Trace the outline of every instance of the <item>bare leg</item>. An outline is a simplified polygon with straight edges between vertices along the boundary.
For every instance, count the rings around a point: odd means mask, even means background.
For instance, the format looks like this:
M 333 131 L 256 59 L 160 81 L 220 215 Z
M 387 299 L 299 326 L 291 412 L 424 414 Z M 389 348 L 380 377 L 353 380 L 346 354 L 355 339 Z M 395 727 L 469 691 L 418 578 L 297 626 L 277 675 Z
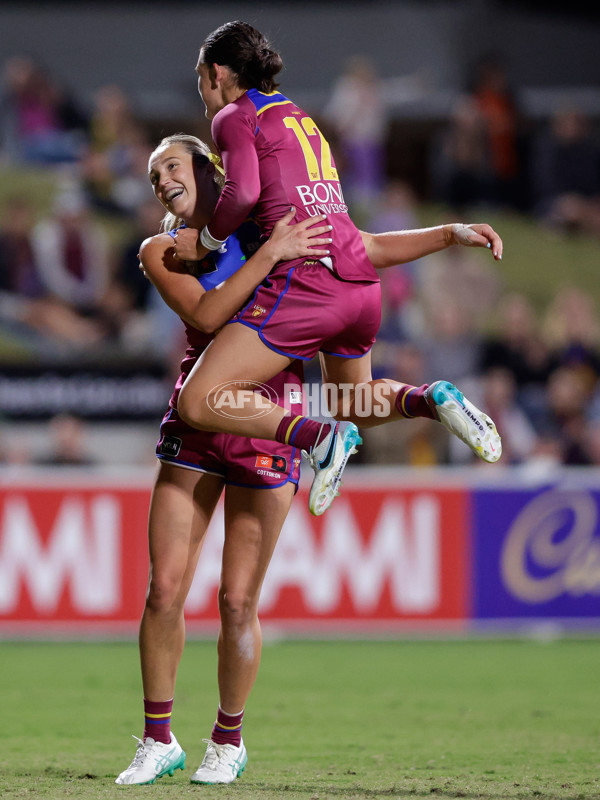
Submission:
M 256 331 L 242 324 L 232 324 L 226 326 L 209 345 L 190 373 L 181 391 L 178 402 L 178 414 L 190 426 L 211 431 L 218 431 L 259 438 L 274 439 L 278 424 L 286 413 L 285 409 L 254 393 L 255 383 L 265 383 L 290 365 L 293 359 L 280 355 L 263 344 Z M 235 402 L 225 408 L 226 414 L 218 412 L 216 408 L 228 396 L 235 396 Z M 264 405 L 271 406 L 269 413 L 264 413 Z
M 260 490 L 229 486 L 226 490 L 225 525 L 225 541 L 219 601 L 221 628 L 218 641 L 218 678 L 220 705 L 224 712 L 235 714 L 243 709 L 254 684 L 260 663 L 262 638 L 257 611 L 261 587 L 284 521 L 291 505 L 295 487 L 290 483 L 278 488 Z
M 183 608 L 194 574 L 206 530 L 222 490 L 223 482 L 218 477 L 161 463 L 152 494 L 149 519 L 150 574 L 148 592 L 140 628 L 139 641 L 144 696 L 149 700 L 161 701 L 173 698 L 177 671 L 184 645 L 185 631 Z
M 245 388 L 257 388 L 252 384 L 265 382 L 287 367 L 292 360 L 273 351 L 262 343 L 256 331 L 244 325 L 234 324 L 225 327 L 206 350 L 189 375 L 179 396 L 178 412 L 187 424 L 202 429 L 270 439 L 274 439 L 280 421 L 286 414 L 285 410 L 251 391 L 241 392 Z M 388 378 L 373 380 L 371 373 L 371 357 L 369 353 L 360 358 L 341 358 L 321 354 L 323 381 L 340 387 L 338 396 L 339 418 L 351 421 L 362 427 L 371 427 L 404 418 L 395 407 L 395 397 L 406 384 Z M 235 399 L 232 404 L 222 405 L 226 394 Z M 268 405 L 272 406 L 268 413 L 258 413 Z M 218 405 L 227 413 L 219 413 Z M 369 413 L 361 413 L 364 407 Z
M 396 420 L 405 419 L 396 408 L 395 400 L 398 393 L 406 384 L 387 378 L 373 380 L 371 370 L 371 356 L 370 352 L 359 358 L 349 359 L 320 354 L 323 383 L 335 384 L 338 388 L 336 418 L 354 422 L 358 427 L 369 428 Z
M 189 425 L 207 430 L 221 431 L 242 435 L 273 439 L 280 421 L 287 413 L 282 407 L 272 404 L 269 413 L 258 414 L 259 409 L 267 404 L 264 397 L 247 390 L 243 396 L 241 391 L 244 387 L 255 388 L 251 382 L 266 382 L 291 363 L 291 359 L 276 353 L 264 345 L 254 330 L 240 324 L 227 326 L 209 346 L 188 377 L 179 397 L 178 412 Z M 324 382 L 341 386 L 338 396 L 339 412 L 336 416 L 364 427 L 370 427 L 403 418 L 394 405 L 396 395 L 405 384 L 389 379 L 372 380 L 370 352 L 361 358 L 347 359 L 320 354 Z M 236 399 L 232 404 L 222 405 L 225 392 Z M 366 416 L 360 412 L 361 404 L 371 411 Z M 227 413 L 218 413 L 218 405 Z

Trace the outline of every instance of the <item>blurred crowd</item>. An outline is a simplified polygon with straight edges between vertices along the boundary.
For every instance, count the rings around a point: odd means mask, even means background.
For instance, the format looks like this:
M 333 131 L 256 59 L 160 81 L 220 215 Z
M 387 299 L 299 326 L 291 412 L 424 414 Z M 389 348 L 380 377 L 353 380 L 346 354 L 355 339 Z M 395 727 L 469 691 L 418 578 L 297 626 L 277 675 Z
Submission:
M 489 269 L 476 250 L 452 248 L 436 256 L 383 273 L 384 319 L 374 354 L 375 376 L 396 376 L 416 386 L 439 379 L 451 380 L 495 421 L 503 440 L 503 465 L 523 464 L 545 468 L 561 465 L 600 465 L 600 316 L 593 298 L 573 284 L 560 290 L 540 313 L 524 293 L 504 291 L 498 273 Z M 363 459 L 369 463 L 405 463 L 424 466 L 445 463 L 466 465 L 475 462 L 469 449 L 427 420 L 412 420 L 407 423 L 364 431 Z
M 147 171 L 148 157 L 154 146 L 129 97 L 117 86 L 100 86 L 87 109 L 41 66 L 27 57 L 15 57 L 4 63 L 2 95 L 0 102 L 0 168 L 12 171 L 14 187 L 10 195 L 3 195 L 0 229 L 0 334 L 4 349 L 23 357 L 82 358 L 101 349 L 129 354 L 155 352 L 164 357 L 165 329 L 176 329 L 138 267 L 137 254 L 141 240 L 157 232 L 163 213 L 150 192 Z M 51 202 L 40 212 L 34 191 L 20 190 L 14 171 L 35 170 L 50 183 Z
M 3 194 L 0 230 L 0 358 L 84 361 L 99 353 L 163 360 L 174 373 L 182 350 L 182 327 L 138 269 L 137 252 L 142 239 L 157 232 L 163 212 L 151 193 L 147 176 L 147 158 L 156 144 L 130 98 L 117 86 L 101 86 L 87 105 L 40 65 L 24 55 L 3 62 L 0 104 L 0 169 L 14 174 L 35 170 L 49 178 L 52 199 L 41 211 L 38 199 L 14 181 L 11 195 Z M 592 297 L 574 286 L 559 292 L 545 309 L 534 308 L 527 295 L 506 292 L 497 272 L 479 252 L 456 247 L 420 261 L 383 272 L 384 321 L 373 356 L 377 375 L 394 375 L 416 386 L 440 378 L 452 380 L 493 417 L 503 437 L 506 464 L 600 464 L 600 317 Z M 392 104 L 418 97 L 428 90 L 425 75 L 383 82 L 368 59 L 353 57 L 334 83 L 327 105 L 312 112 L 331 138 L 351 213 L 359 225 L 372 232 L 419 227 L 419 201 L 441 203 L 457 221 L 477 210 L 477 221 L 485 221 L 486 210 L 509 210 L 563 234 L 600 237 L 600 142 L 596 121 L 574 105 L 560 104 L 547 119 L 533 123 L 520 109 L 518 91 L 509 85 L 504 61 L 493 53 L 477 62 L 445 121 L 435 128 L 428 143 L 426 195 L 388 173 Z M 471 463 L 471 453 L 429 421 L 417 420 L 367 432 L 360 459 L 369 463 Z M 62 418 L 54 428 L 69 429 Z

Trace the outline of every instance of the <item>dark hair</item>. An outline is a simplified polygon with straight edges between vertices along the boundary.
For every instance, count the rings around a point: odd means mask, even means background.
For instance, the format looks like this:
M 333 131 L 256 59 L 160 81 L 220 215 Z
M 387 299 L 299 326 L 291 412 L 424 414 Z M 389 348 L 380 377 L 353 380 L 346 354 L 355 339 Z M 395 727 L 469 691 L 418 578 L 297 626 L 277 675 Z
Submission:
M 217 64 L 228 67 L 236 75 L 239 86 L 244 89 L 255 88 L 263 92 L 272 92 L 279 85 L 273 80 L 283 67 L 283 62 L 279 53 L 272 49 L 266 37 L 250 24 L 238 20 L 223 25 L 207 36 L 201 48 L 201 62 L 205 64 Z

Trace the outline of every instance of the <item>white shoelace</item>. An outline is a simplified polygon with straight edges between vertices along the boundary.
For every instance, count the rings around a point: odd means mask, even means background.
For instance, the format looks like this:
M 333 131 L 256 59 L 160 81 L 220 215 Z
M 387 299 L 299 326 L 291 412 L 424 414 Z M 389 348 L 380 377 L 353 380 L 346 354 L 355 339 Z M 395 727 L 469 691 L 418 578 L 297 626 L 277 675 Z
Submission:
M 141 739 L 134 735 L 132 735 L 137 742 L 136 753 L 130 765 L 129 769 L 140 766 L 144 763 L 145 759 L 148 754 L 150 747 L 146 748 L 145 742 Z
M 207 744 L 207 750 L 201 766 L 210 769 L 216 769 L 221 759 L 226 753 L 226 748 L 230 747 L 234 747 L 233 745 L 219 744 L 210 739 L 202 739 L 203 742 Z

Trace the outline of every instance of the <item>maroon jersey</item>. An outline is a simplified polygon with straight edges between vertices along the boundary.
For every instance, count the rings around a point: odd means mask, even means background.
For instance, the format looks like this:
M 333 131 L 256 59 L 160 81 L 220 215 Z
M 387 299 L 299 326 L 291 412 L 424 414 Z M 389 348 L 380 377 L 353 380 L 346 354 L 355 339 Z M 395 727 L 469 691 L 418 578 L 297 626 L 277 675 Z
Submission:
M 380 279 L 367 256 L 359 231 L 350 219 L 329 145 L 312 119 L 283 95 L 277 92 L 266 94 L 251 88 L 237 100 L 219 111 L 212 123 L 212 138 L 220 152 L 226 176 L 225 186 L 207 230 L 215 239 L 224 240 L 238 228 L 251 212 L 263 234 L 268 235 L 276 222 L 295 206 L 297 220 L 324 213 L 333 227 L 330 262 L 334 274 L 347 281 L 376 282 Z

